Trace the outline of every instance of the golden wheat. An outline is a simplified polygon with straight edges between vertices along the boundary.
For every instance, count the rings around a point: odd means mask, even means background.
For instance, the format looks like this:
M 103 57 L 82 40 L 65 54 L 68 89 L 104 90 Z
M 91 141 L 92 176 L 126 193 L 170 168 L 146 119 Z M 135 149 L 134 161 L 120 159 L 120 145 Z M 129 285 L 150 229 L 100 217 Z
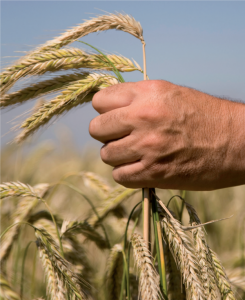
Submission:
M 145 241 L 138 233 L 134 233 L 131 239 L 133 250 L 135 261 L 139 274 L 139 294 L 142 300 L 158 300 L 163 298 L 160 289 L 160 281 L 159 276 L 156 271 L 153 265 L 152 260 L 151 254 Z
M 73 82 L 58 96 L 54 99 L 49 102 L 44 104 L 39 110 L 30 117 L 26 119 L 24 123 L 20 127 L 26 129 L 15 139 L 19 142 L 26 138 L 28 136 L 36 131 L 41 126 L 45 125 L 53 117 L 61 114 L 65 111 L 70 109 L 78 105 L 92 100 L 93 94 L 97 91 L 104 88 L 118 83 L 115 77 L 109 75 L 93 73 L 88 75 L 84 79 Z
M 14 65 L 5 69 L 0 75 L 0 91 L 2 94 L 6 93 L 9 89 L 15 82 L 21 78 L 32 75 L 40 75 L 44 74 L 48 72 L 56 72 L 61 70 L 65 70 L 83 68 L 93 69 L 104 70 L 112 71 L 113 69 L 103 55 L 89 54 L 79 49 L 75 48 L 71 48 L 69 49 L 65 49 L 52 51 L 36 54 L 35 56 L 29 57 L 24 60 L 19 64 Z M 130 72 L 138 70 L 142 72 L 141 67 L 140 70 L 138 64 L 135 66 L 133 62 L 129 59 L 122 56 L 112 55 L 108 55 L 107 58 L 114 64 L 118 71 L 125 72 Z
M 39 47 L 35 50 L 35 53 L 49 50 L 54 48 L 59 49 L 64 46 L 69 44 L 80 38 L 85 36 L 93 32 L 103 31 L 111 29 L 121 30 L 122 31 L 127 32 L 132 35 L 144 42 L 143 35 L 143 30 L 139 22 L 138 22 L 132 17 L 128 15 L 124 15 L 120 13 L 115 14 L 103 15 L 90 19 L 79 25 L 67 31 L 56 38 L 47 42 L 43 45 Z
M 205 292 L 203 288 L 202 283 L 199 266 L 195 258 L 195 252 L 187 236 L 181 227 L 181 225 L 178 221 L 173 218 L 170 218 L 166 213 L 161 210 L 162 218 L 163 233 L 168 243 L 177 265 L 181 272 L 184 284 L 186 288 L 187 296 L 190 299 L 201 300 L 205 300 Z
M 123 248 L 120 244 L 116 244 L 111 249 L 109 258 L 107 262 L 106 281 L 107 289 L 107 299 L 110 300 L 119 299 L 121 288 L 121 283 L 123 271 L 123 257 L 122 252 Z

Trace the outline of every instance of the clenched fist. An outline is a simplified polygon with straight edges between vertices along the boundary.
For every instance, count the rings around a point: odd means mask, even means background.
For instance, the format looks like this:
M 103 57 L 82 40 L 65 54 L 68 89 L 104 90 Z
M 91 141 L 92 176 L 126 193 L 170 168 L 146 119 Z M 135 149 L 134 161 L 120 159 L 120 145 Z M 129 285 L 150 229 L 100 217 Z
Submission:
M 113 172 L 113 177 L 115 181 L 127 187 L 134 188 L 149 187 L 192 190 L 210 190 L 245 184 L 245 105 L 217 98 L 195 90 L 177 85 L 161 80 L 151 80 L 132 83 L 124 83 L 109 87 L 95 94 L 92 103 L 95 110 L 101 114 L 93 119 L 90 124 L 89 129 L 91 136 L 105 144 L 101 149 L 101 157 L 104 162 L 114 167 Z

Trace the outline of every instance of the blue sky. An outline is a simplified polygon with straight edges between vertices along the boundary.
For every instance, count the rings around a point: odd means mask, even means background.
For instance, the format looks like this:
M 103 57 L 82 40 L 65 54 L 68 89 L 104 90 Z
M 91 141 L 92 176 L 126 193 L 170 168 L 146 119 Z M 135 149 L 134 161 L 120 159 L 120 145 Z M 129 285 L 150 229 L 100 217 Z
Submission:
M 58 35 L 70 27 L 83 22 L 83 20 L 102 13 L 99 9 L 109 12 L 124 12 L 131 15 L 140 22 L 143 28 L 146 42 L 147 68 L 150 79 L 164 79 L 174 83 L 191 87 L 218 96 L 224 96 L 245 101 L 245 2 L 227 2 L 147 1 L 88 1 L 1 1 L 1 55 L 2 67 L 14 60 L 14 56 L 22 55 L 19 51 L 28 51 L 38 45 Z M 97 115 L 90 104 L 83 107 L 75 109 L 44 130 L 37 133 L 34 142 L 48 138 L 55 139 L 55 135 L 66 127 L 70 130 L 78 144 L 82 146 L 89 142 L 92 143 L 92 139 L 88 133 L 89 121 Z M 142 51 L 140 41 L 126 33 L 113 30 L 105 32 L 92 34 L 81 39 L 103 50 L 133 58 L 142 66 Z M 33 106 L 34 101 L 6 112 L 3 110 L 1 119 L 2 129 L 2 147 L 14 137 L 15 133 L 9 132 L 12 125 L 11 120 Z M 142 80 L 142 74 L 138 73 L 124 74 L 126 81 L 137 81 Z M 79 43 L 74 43 L 73 46 L 85 48 Z M 95 143 L 98 147 L 100 143 Z

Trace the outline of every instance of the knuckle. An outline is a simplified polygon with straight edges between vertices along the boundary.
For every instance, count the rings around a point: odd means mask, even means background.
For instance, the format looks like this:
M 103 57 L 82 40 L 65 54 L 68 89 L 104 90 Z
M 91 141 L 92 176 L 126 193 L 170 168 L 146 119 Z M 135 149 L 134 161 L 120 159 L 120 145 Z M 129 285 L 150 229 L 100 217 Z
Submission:
M 122 185 L 126 187 L 130 187 L 130 182 L 132 185 L 132 181 L 130 180 L 130 176 L 121 170 L 121 168 L 114 168 L 113 173 L 112 171 L 113 178 L 117 183 Z
M 142 142 L 142 148 L 145 149 L 149 149 L 149 151 L 151 151 L 156 150 L 156 151 L 161 147 L 160 142 L 159 136 L 157 134 L 151 133 L 151 134 L 144 138 Z

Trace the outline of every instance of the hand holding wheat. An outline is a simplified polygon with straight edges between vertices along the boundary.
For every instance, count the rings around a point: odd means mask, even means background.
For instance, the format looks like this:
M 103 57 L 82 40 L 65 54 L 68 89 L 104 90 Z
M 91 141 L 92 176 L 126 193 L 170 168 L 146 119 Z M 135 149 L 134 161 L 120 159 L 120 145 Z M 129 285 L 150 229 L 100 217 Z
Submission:
M 217 98 L 189 88 L 178 86 L 162 80 L 151 80 L 112 86 L 95 94 L 92 101 L 93 106 L 101 115 L 90 122 L 90 135 L 105 144 L 101 150 L 101 157 L 104 162 L 114 167 L 113 176 L 115 181 L 127 187 L 133 188 L 154 187 L 169 189 L 196 190 L 210 190 L 245 184 L 245 155 L 243 155 L 245 147 L 245 105 Z

